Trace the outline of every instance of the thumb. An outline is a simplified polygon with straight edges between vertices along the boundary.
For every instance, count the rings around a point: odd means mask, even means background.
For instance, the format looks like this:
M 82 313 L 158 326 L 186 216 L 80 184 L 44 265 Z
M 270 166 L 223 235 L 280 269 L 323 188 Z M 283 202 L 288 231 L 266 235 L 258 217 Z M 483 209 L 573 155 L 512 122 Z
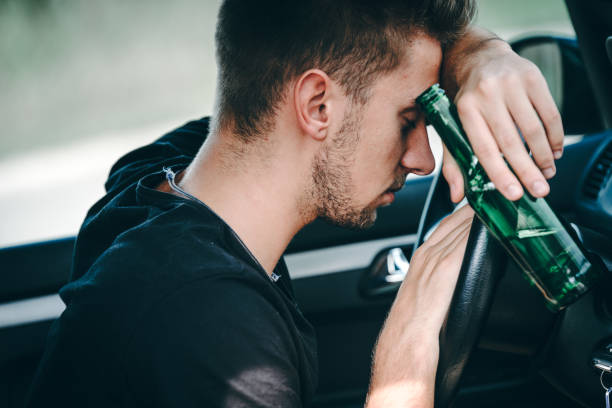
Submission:
M 464 182 L 462 174 L 456 162 L 445 146 L 443 146 L 443 163 L 442 172 L 444 177 L 449 185 L 451 199 L 454 203 L 458 203 L 463 199 L 464 193 Z

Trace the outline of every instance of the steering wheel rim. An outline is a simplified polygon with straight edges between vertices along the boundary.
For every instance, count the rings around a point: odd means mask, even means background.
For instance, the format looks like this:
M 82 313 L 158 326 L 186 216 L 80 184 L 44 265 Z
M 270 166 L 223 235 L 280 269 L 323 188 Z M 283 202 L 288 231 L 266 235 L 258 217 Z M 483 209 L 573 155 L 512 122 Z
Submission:
M 505 270 L 508 258 L 501 245 L 487 230 L 477 217 L 474 216 L 462 265 L 448 313 L 440 331 L 439 340 L 440 349 L 435 388 L 435 407 L 448 407 L 452 404 L 458 388 L 460 378 L 471 353 L 475 346 L 488 316 L 496 288 Z M 424 242 L 425 234 L 453 209 L 448 184 L 439 170 L 433 180 L 423 209 L 415 246 L 415 250 Z

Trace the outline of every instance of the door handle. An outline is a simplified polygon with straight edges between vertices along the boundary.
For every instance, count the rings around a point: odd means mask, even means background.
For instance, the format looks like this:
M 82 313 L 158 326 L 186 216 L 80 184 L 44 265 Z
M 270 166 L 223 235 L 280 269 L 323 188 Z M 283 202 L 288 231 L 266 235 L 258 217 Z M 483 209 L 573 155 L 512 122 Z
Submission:
M 397 247 L 384 250 L 377 255 L 371 265 L 362 276 L 360 284 L 360 291 L 363 296 L 369 298 L 382 296 L 395 293 L 401 284 L 409 269 L 409 262 L 405 254 L 410 248 L 406 249 Z

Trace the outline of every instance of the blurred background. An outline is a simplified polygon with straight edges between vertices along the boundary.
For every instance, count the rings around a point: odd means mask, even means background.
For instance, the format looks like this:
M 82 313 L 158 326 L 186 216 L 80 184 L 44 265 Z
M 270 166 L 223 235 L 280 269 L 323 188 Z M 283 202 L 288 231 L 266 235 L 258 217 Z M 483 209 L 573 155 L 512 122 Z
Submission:
M 189 120 L 211 114 L 215 89 L 214 32 L 218 1 L 210 0 L 137 1 L 132 0 L 79 1 L 75 0 L 0 0 L 0 177 L 0 247 L 75 235 L 87 211 L 104 193 L 103 184 L 111 166 L 122 155 L 132 149 L 145 144 Z M 481 0 L 476 23 L 509 40 L 535 33 L 553 33 L 573 37 L 573 30 L 562 0 Z

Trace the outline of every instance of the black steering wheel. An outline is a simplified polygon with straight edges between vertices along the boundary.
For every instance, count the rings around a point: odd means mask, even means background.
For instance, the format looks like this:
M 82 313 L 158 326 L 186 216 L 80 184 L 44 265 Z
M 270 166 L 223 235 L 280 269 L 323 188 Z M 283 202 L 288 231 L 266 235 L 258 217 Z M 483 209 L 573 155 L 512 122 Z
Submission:
M 435 389 L 435 407 L 448 407 L 452 405 L 462 373 L 488 316 L 496 288 L 505 270 L 508 258 L 501 245 L 490 234 L 478 218 L 474 217 L 470 232 L 462 266 L 447 317 L 441 329 L 439 338 L 440 350 Z M 423 243 L 428 231 L 453 210 L 448 185 L 440 170 L 434 177 L 425 203 L 420 222 L 415 249 Z

